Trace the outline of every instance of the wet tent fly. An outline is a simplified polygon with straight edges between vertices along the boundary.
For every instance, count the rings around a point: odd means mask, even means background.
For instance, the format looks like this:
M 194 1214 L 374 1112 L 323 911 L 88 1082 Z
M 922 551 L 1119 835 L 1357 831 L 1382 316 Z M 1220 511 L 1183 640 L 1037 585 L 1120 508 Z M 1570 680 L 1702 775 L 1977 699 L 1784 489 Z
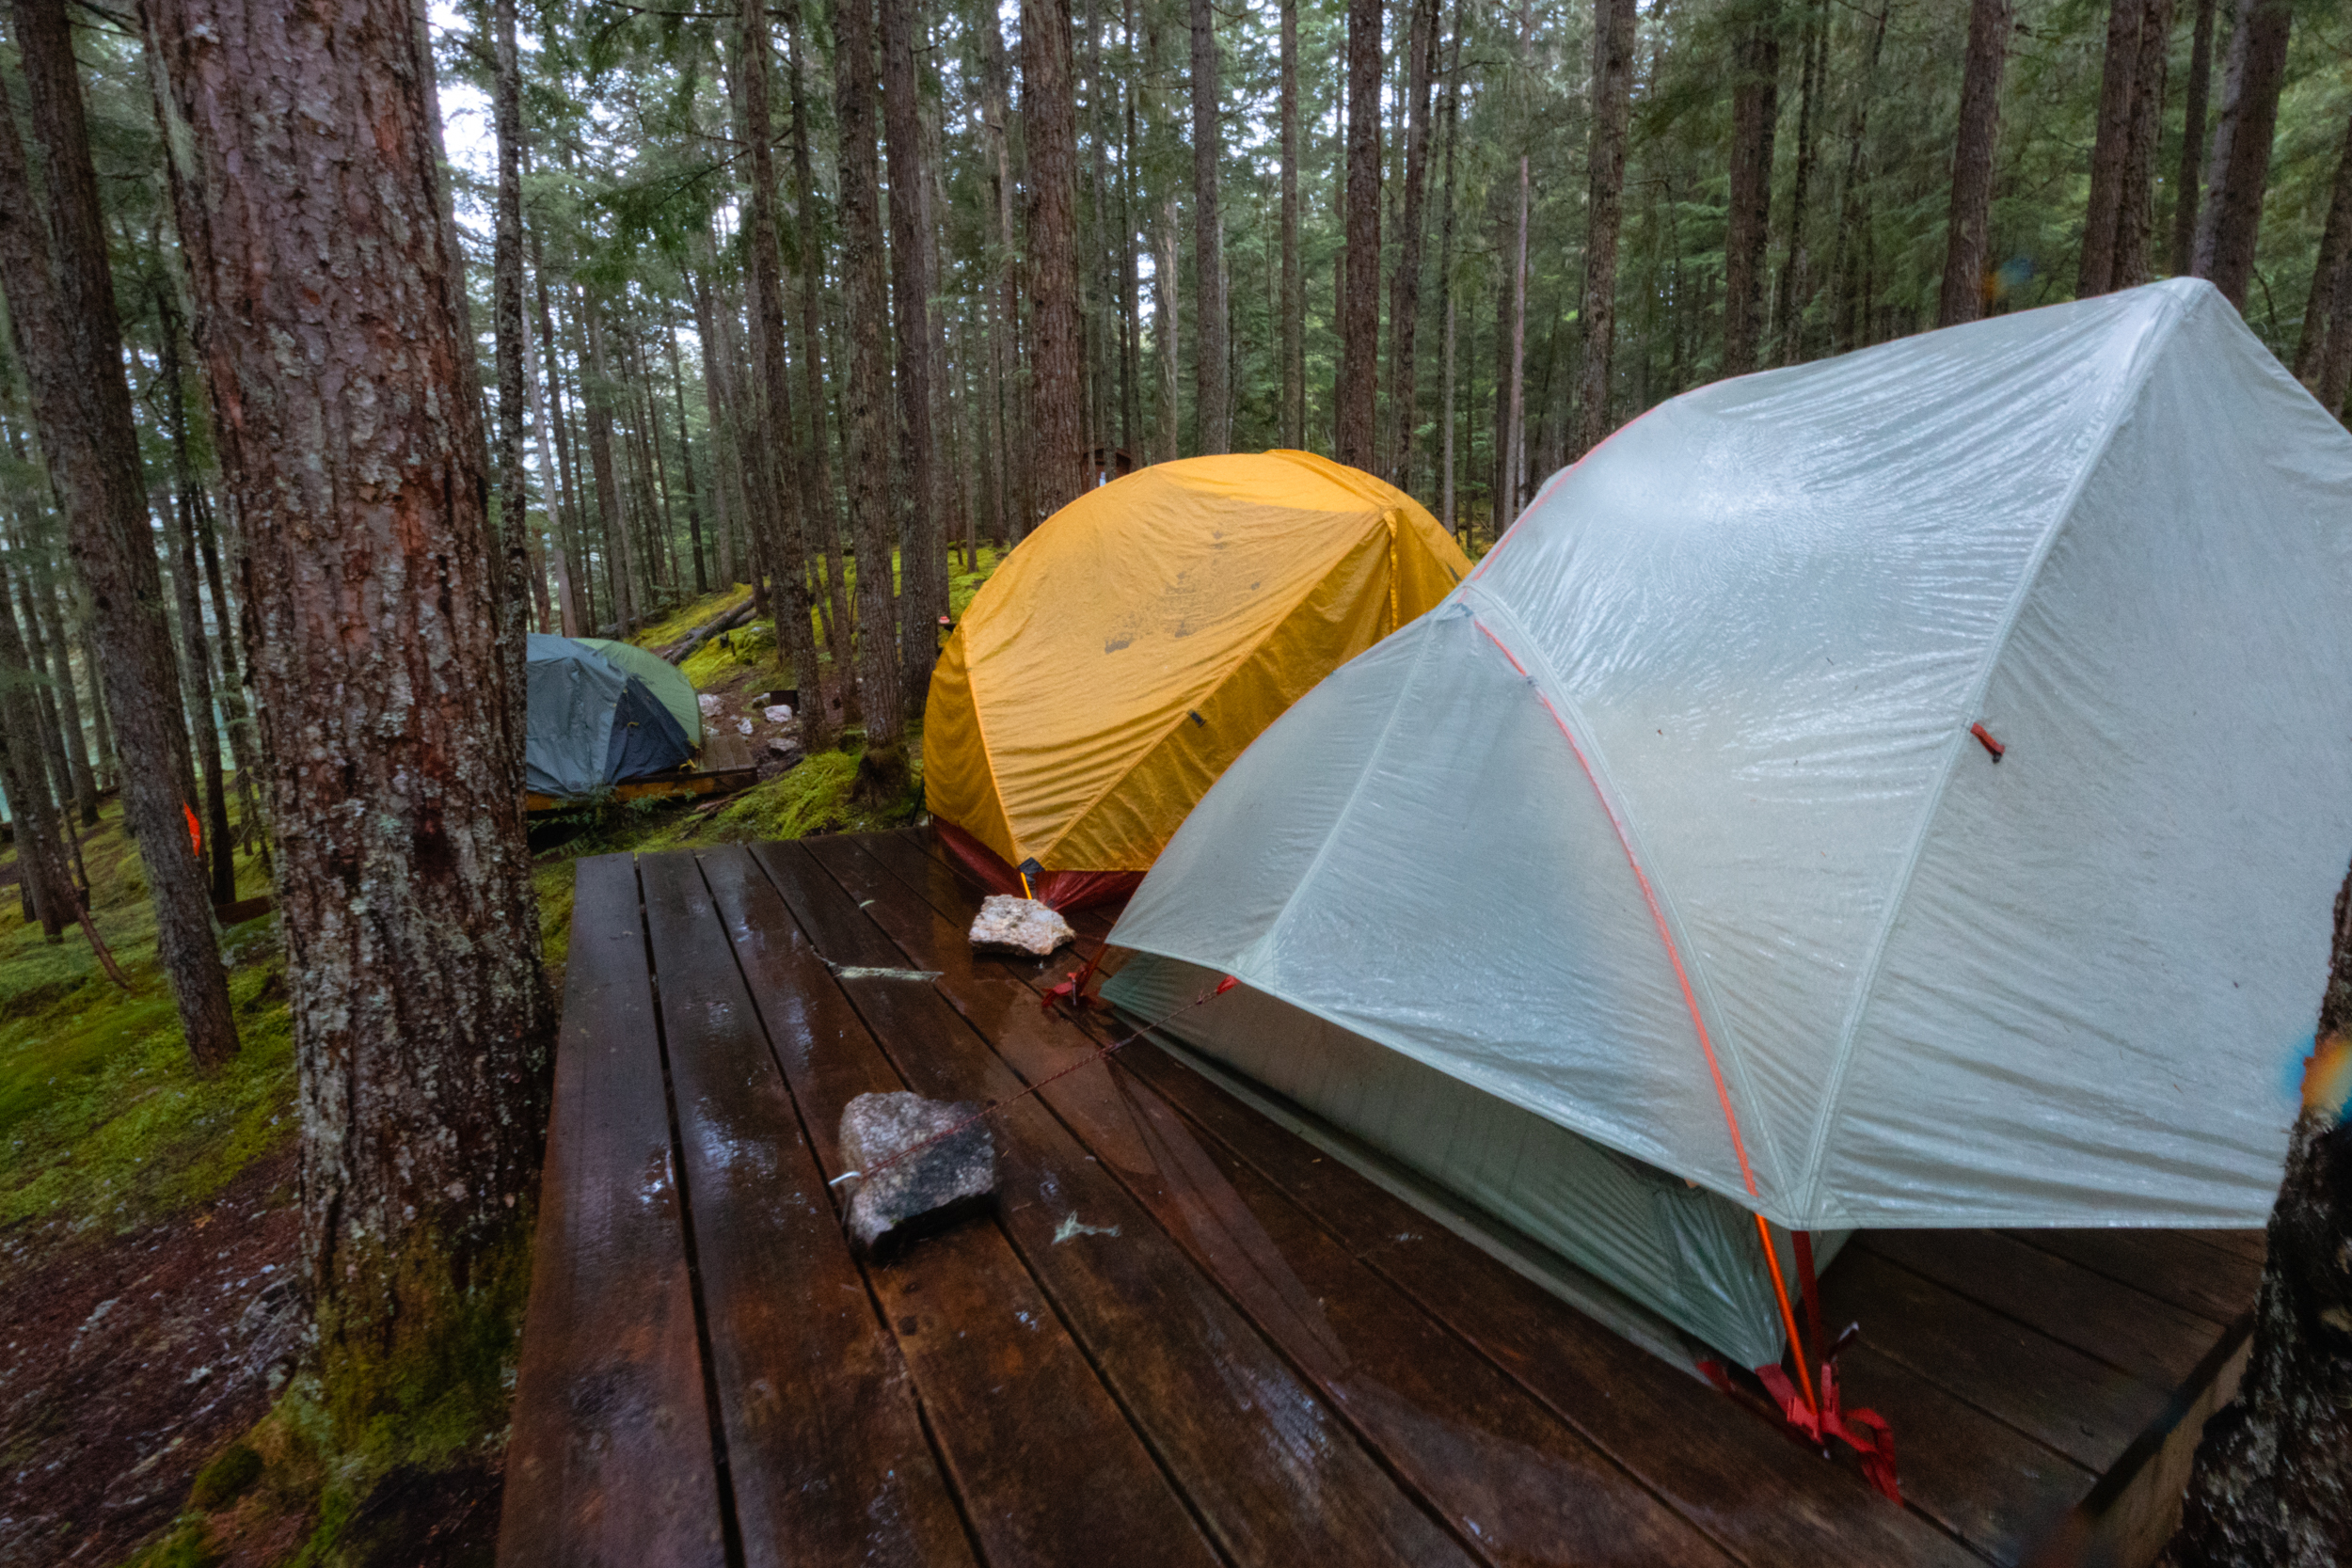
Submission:
M 1776 1360 L 1783 1337 L 1752 1214 L 1830 1242 L 1853 1227 L 2238 1227 L 2260 1225 L 2275 1195 L 2352 828 L 2352 439 L 2277 363 L 2209 284 L 2179 279 L 1714 385 L 1661 405 L 1557 479 L 1446 604 L 1334 673 L 1270 727 L 1204 796 L 1127 908 L 1111 940 L 1142 952 L 1105 993 L 1148 1017 L 1210 973 L 1238 975 L 1261 1001 L 1176 1026 L 1216 1055 L 1538 1238 L 1751 1366 Z
M 628 672 L 580 641 L 532 633 L 527 647 L 528 731 L 527 788 L 553 800 L 581 799 L 620 784 L 674 769 L 691 760 L 695 748 L 686 730 L 644 678 Z

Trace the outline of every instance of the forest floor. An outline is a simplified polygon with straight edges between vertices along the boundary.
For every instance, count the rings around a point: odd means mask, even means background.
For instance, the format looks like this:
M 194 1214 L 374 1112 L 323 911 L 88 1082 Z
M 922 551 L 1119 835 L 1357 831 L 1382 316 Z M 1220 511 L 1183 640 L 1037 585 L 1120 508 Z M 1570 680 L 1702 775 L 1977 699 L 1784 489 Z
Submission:
M 13 851 L 0 845 L 0 1568 L 53 1564 L 270 1565 L 336 1560 L 486 1565 L 494 1548 L 504 1433 L 482 1432 L 447 1473 L 387 1477 L 373 1497 L 337 1501 L 313 1463 L 303 1484 L 282 1483 L 288 1387 L 302 1352 L 294 1059 L 282 951 L 274 914 L 224 933 L 244 1050 L 232 1067 L 208 1080 L 194 1073 L 155 956 L 152 914 L 117 798 L 82 840 L 94 921 L 132 984 L 127 992 L 108 981 L 78 930 L 53 946 L 20 912 Z M 859 736 L 787 768 L 766 740 L 798 741 L 798 725 L 768 722 L 764 693 L 781 685 L 772 623 L 757 623 L 705 648 L 684 668 L 700 691 L 719 697 L 706 726 L 752 721 L 762 783 L 721 803 L 635 802 L 554 815 L 532 829 L 541 924 L 551 978 L 561 995 L 576 860 L 583 855 L 887 826 L 920 811 L 919 772 L 903 800 L 861 803 L 856 795 Z M 647 647 L 673 642 L 746 591 L 739 587 L 680 606 L 635 639 Z M 959 616 L 999 557 L 984 548 L 976 572 L 952 571 L 952 610 Z M 262 861 L 238 857 L 240 896 L 269 891 Z M 365 1529 L 397 1515 L 399 1530 Z

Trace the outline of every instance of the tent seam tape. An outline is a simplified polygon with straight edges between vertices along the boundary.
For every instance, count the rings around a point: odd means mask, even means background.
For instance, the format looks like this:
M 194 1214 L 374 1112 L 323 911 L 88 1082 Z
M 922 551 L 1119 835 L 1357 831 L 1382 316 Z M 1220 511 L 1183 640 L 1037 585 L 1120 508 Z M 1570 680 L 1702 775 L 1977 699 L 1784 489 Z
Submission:
M 1839 1113 L 1863 1021 L 1874 994 L 1894 926 L 1906 905 L 1918 863 L 1959 760 L 1974 738 L 1966 729 L 1957 729 L 1946 743 L 1944 758 L 1914 832 L 1843 1023 L 1827 1079 L 1827 1087 L 1802 1169 L 1805 1197 L 1801 1212 L 1817 1222 L 1808 1227 L 1843 1225 L 1843 1219 L 1823 1219 L 1817 1214 L 1826 1148 Z M 2028 558 L 1987 647 L 1983 662 L 1969 687 L 1960 718 L 1965 723 L 1979 709 L 2047 558 L 2071 520 L 2091 476 L 2100 467 L 2116 436 L 2137 408 L 2165 346 L 2186 318 L 2187 309 L 2168 303 L 2168 310 L 2143 351 L 2144 356 L 2107 426 L 2080 467 Z
M 1694 950 L 1687 966 L 1676 932 L 1681 925 L 1671 896 L 1658 887 L 1645 869 L 1635 843 L 1640 830 L 1603 781 L 1608 769 L 1596 743 L 1589 755 L 1551 700 L 1550 687 L 1562 687 L 1547 659 L 1531 648 L 1530 657 L 1542 665 L 1542 674 L 1525 670 L 1512 651 L 1473 613 L 1473 622 L 1496 647 L 1535 685 L 1537 695 L 1569 744 L 1612 824 L 1652 915 L 1684 998 L 1713 1080 L 1747 1195 L 1760 1204 L 1762 1200 L 1714 1040 L 1720 1035 L 1728 1048 L 1732 1038 L 1721 1026 L 1721 1012 Z M 1475 594 L 1519 634 L 1525 630 L 1505 605 L 1483 589 Z M 1756 1099 L 1737 1053 L 1732 1053 L 1731 1077 L 1739 1083 L 1741 1099 Z M 1762 1128 L 1762 1147 L 1779 1176 L 1780 1162 L 1768 1126 Z M 1591 730 L 1563 689 L 1560 702 L 1575 711 L 1580 726 Z M 1710 1030 L 1706 1014 L 1715 1014 L 1717 1025 Z M 1702 1007 L 1700 992 L 1708 999 Z
M 1195 705 L 1208 703 L 1262 653 L 1272 632 L 1285 626 L 1362 543 L 1367 535 L 1360 533 L 1322 569 L 1271 625 L 1268 636 L 1255 642 L 1220 673 L 1203 692 L 1194 698 Z M 1039 853 L 1040 861 L 1057 850 L 1070 835 L 1098 806 L 1176 733 L 1194 709 L 1188 705 L 1136 753 L 1136 762 L 1120 771 L 1067 818 L 1059 832 Z M 1370 520 L 1376 525 L 1381 519 L 1376 514 Z M 1138 869 L 1132 866 L 1104 869 Z

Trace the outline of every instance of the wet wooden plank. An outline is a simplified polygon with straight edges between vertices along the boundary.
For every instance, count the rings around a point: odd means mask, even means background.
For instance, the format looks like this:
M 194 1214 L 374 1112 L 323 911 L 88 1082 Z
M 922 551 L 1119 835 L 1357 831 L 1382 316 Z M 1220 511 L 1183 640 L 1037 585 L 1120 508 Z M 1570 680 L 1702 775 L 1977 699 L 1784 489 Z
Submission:
M 1205 1132 L 1286 1192 L 1346 1245 L 1746 1562 L 1802 1568 L 1842 1562 L 1965 1563 L 1967 1555 L 1923 1518 L 1887 1505 L 1847 1465 L 1825 1463 L 1749 1411 L 1580 1315 L 1521 1275 L 1337 1160 L 1326 1157 L 1175 1059 L 1144 1043 L 1119 1053 L 1120 1069 L 1147 1083 Z M 1938 1520 L 1937 1465 L 1914 1478 L 1910 1456 L 1931 1433 L 1899 1427 L 1909 1497 Z M 1961 1491 L 1984 1489 L 1984 1474 L 1963 1475 Z M 2021 1450 L 2034 1447 L 2006 1428 L 1997 1428 Z M 2087 1474 L 2058 1509 L 2089 1485 Z
M 1346 1252 L 1255 1172 L 1229 1155 L 1219 1160 L 1151 1089 L 1096 1063 L 1056 1082 L 1041 1093 L 1130 1191 L 1354 1424 L 1383 1459 L 1494 1562 L 1590 1560 L 1613 1552 L 1653 1561 L 1727 1561 L 1710 1543 L 1568 1426 Z M 993 1043 L 1026 1082 L 1038 1082 L 1096 1052 L 1095 1040 L 1043 1015 L 1025 990 L 974 964 L 967 944 L 943 939 L 955 927 L 850 842 L 835 841 L 810 848 L 910 956 L 929 954 L 943 991 L 961 1011 L 993 1014 L 993 1002 L 1008 998 L 1039 1026 L 1003 1031 Z
M 692 855 L 678 851 L 640 861 L 710 1352 L 745 1562 L 951 1563 L 972 1561 L 959 1515 L 927 1443 L 904 1366 L 876 1315 Z
M 2212 1321 L 2041 1249 L 1988 1230 L 1891 1230 L 1865 1232 L 1856 1244 L 2161 1389 L 2170 1389 L 2188 1377 L 2221 1332 Z
M 2260 1228 L 2237 1229 L 2186 1229 L 2176 1233 L 2233 1254 L 2260 1265 L 2266 1256 L 2266 1231 Z
M 1348 1428 L 1035 1097 L 993 1118 L 1000 1160 L 1003 1227 L 1224 1552 L 1238 1562 L 1458 1563 L 1473 1560 L 1376 1465 Z M 930 985 L 882 978 L 843 978 L 840 983 L 911 1087 L 934 1098 L 1008 1102 L 1025 1086 Z M 836 963 L 880 968 L 907 967 L 909 959 L 798 843 L 754 848 L 819 952 Z M 1030 994 L 1016 991 L 1000 1027 L 1019 1017 L 1046 1022 Z M 933 968 L 945 958 L 946 940 L 913 955 Z
M 992 1566 L 1080 1560 L 1204 1566 L 1216 1559 L 1181 1500 L 994 1222 L 983 1218 L 926 1240 L 885 1266 L 867 1266 L 866 1278 L 913 1377 L 966 1518 Z M 700 855 L 705 879 L 828 1180 L 842 1171 L 837 1134 L 841 1109 L 857 1094 L 906 1088 L 764 874 L 739 847 Z
M 718 1488 L 691 1293 L 635 869 L 627 854 L 580 861 L 567 978 L 530 1300 L 520 1350 L 499 1549 L 502 1568 L 568 1565 L 712 1565 L 724 1562 Z
M 2217 1326 L 2228 1324 L 2254 1304 L 2262 1270 L 2260 1254 L 2249 1259 L 2236 1250 L 2217 1248 L 2185 1231 L 2134 1229 L 2012 1230 L 2004 1233 L 2020 1243 L 2059 1257 L 2207 1319 Z
M 1872 1348 L 1949 1392 L 2094 1471 L 2104 1471 L 2165 1407 L 2169 1392 L 2108 1366 L 1863 1248 L 1841 1257 L 1821 1281 L 1825 1318 L 1839 1323 L 1857 1321 Z

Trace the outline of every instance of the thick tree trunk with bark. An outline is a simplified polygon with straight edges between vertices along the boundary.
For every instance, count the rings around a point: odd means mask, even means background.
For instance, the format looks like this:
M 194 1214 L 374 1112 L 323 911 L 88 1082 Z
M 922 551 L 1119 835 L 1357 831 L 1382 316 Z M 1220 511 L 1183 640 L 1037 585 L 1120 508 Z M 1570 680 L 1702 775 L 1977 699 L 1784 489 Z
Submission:
M 1723 369 L 1724 375 L 1745 374 L 1756 368 L 1760 333 L 1778 102 L 1780 20 L 1778 0 L 1746 0 L 1735 24 L 1731 61 L 1732 136 L 1724 268 L 1725 287 Z
M 1581 457 L 1609 434 L 1616 277 L 1637 20 L 1635 0 L 1595 0 L 1592 128 L 1588 147 L 1588 231 L 1580 315 L 1584 340 L 1570 458 Z
M 763 0 L 744 0 L 739 11 L 739 33 L 734 83 L 740 96 L 748 154 L 746 175 L 750 184 L 744 234 L 757 380 L 768 430 L 789 434 L 792 421 L 777 234 L 771 95 L 771 48 Z M 832 744 L 830 711 L 822 699 L 820 671 L 809 602 L 804 530 L 782 492 L 786 476 L 773 458 L 762 455 L 756 467 L 764 481 L 751 506 L 755 516 L 764 518 L 764 545 L 773 577 L 769 590 L 781 648 L 804 693 L 799 713 L 805 745 L 813 752 Z M 870 94 L 870 27 L 865 52 L 846 56 L 867 64 L 864 73 L 843 71 Z M 863 156 L 870 198 L 873 152 L 869 119 Z M 886 615 L 870 625 L 887 638 L 890 623 Z M 873 694 L 861 692 L 870 705 Z
M 1367 469 L 1374 467 L 1378 357 L 1381 164 L 1381 0 L 1347 0 L 1347 35 L 1344 283 L 1337 308 L 1342 343 L 1342 371 L 1335 413 L 1334 453 L 1340 463 Z
M 891 555 L 897 535 L 889 505 L 891 383 L 885 347 L 889 329 L 874 115 L 875 42 L 870 0 L 834 0 L 836 119 L 839 136 L 841 248 L 847 361 L 842 399 L 851 523 L 857 555 L 856 663 L 860 702 L 870 748 L 895 749 L 902 730 L 902 695 L 898 675 L 898 643 L 892 591 Z
M 945 528 L 947 510 L 946 479 L 937 452 L 939 387 L 935 383 L 941 325 L 931 298 L 936 269 L 930 177 L 927 173 L 916 61 L 917 40 L 928 45 L 928 31 L 915 0 L 881 0 L 884 115 L 889 177 L 889 214 L 898 369 L 897 426 L 912 499 L 899 530 L 901 568 L 900 667 L 907 710 L 919 713 L 926 697 L 938 644 L 936 624 L 948 609 Z
M 2154 276 L 2152 251 L 2155 227 L 2153 179 L 2155 161 L 2163 133 L 2163 116 L 2172 21 L 2172 0 L 2145 0 L 2139 38 L 2139 58 L 2135 73 L 2131 131 L 2119 196 L 2111 288 L 2130 288 L 2151 281 Z
M 2179 1529 L 2161 1560 L 2171 1568 L 2331 1568 L 2352 1560 L 2352 1125 L 2345 1118 L 2345 1091 L 2352 1086 L 2352 878 L 2336 904 L 2331 967 L 2304 1081 L 2302 1110 L 2289 1145 L 2282 1184 L 2268 1225 L 2267 1250 L 2249 1361 L 2235 1399 L 2207 1421 L 2196 1456 Z
M 2077 297 L 2090 297 L 2114 289 L 2116 240 L 2136 97 L 2136 79 L 2140 58 L 2140 33 L 2146 7 L 2143 0 L 2109 0 L 2107 24 L 2083 238 L 2078 263 Z
M 1076 144 L 1071 0 L 1024 0 L 1022 16 L 1023 103 L 1027 142 L 1029 268 L 1027 281 L 1033 329 L 1034 446 L 1038 454 L 1035 505 L 1046 515 L 1078 496 L 1085 483 L 1077 262 L 1074 227 Z M 1216 358 L 1222 398 L 1222 349 L 1212 357 L 1204 340 L 1201 359 Z M 1206 407 L 1201 416 L 1204 443 L 1211 428 Z
M 524 693 L 501 677 L 501 571 L 488 503 L 480 404 L 469 384 L 461 259 L 439 214 L 439 136 L 423 90 L 430 67 L 412 8 L 394 0 L 351 0 L 321 15 L 231 0 L 151 0 L 144 12 L 183 162 L 172 170 L 177 226 L 190 269 L 225 480 L 238 508 L 250 653 L 280 838 L 276 888 L 288 951 L 303 1149 L 301 1200 L 326 1400 L 347 1435 L 373 1418 L 410 1419 L 437 1400 L 468 1398 L 484 1335 L 518 1317 L 549 1095 L 553 1029 L 523 816 Z
M 45 203 L 37 207 L 10 103 L 0 89 L 0 292 L 6 293 L 19 363 L 29 382 L 40 446 L 68 520 L 70 551 L 92 599 L 108 703 L 122 747 L 141 762 L 125 780 L 126 816 L 138 844 L 156 919 L 159 959 L 172 984 L 183 1033 L 199 1069 L 215 1069 L 235 1053 L 238 1041 L 204 879 L 185 827 L 192 776 L 179 680 L 149 522 L 101 209 L 64 0 L 17 0 L 16 31 L 35 135 L 43 151 Z
M 2293 0 L 2245 0 L 2239 8 L 2228 55 L 2221 103 L 2206 175 L 2207 199 L 2200 218 L 2191 268 L 2193 275 L 2208 278 L 2241 311 L 2251 278 L 2293 18 Z
M 1226 452 L 1231 448 L 1231 389 L 1229 380 L 1228 312 L 1220 198 L 1221 123 L 1220 53 L 1215 30 L 1216 14 L 1213 0 L 1190 0 L 1191 88 L 1195 251 L 1196 451 L 1206 454 Z
M 2010 0 L 1972 0 L 1966 54 L 1953 160 L 1947 248 L 1937 323 L 1940 327 L 1974 321 L 1983 315 L 1990 203 L 1998 120 L 1999 94 L 2011 24 Z
M 2183 139 L 2175 182 L 2170 272 L 2176 276 L 2189 274 L 2193 259 L 2194 244 L 2199 223 L 2200 178 L 2203 166 L 2216 0 L 2197 0 L 2192 31 L 2190 71 L 2184 108 Z

